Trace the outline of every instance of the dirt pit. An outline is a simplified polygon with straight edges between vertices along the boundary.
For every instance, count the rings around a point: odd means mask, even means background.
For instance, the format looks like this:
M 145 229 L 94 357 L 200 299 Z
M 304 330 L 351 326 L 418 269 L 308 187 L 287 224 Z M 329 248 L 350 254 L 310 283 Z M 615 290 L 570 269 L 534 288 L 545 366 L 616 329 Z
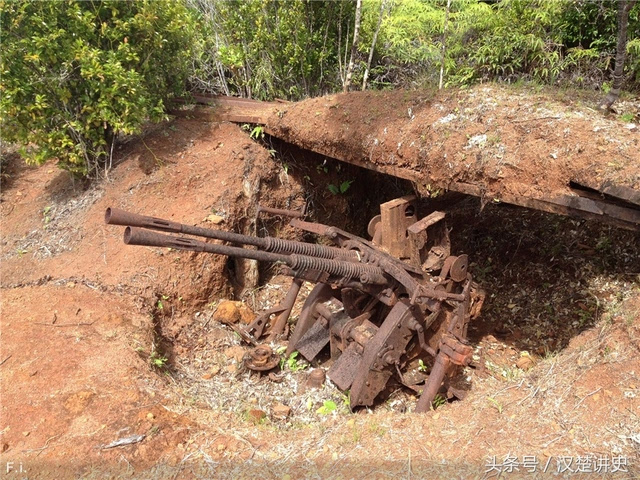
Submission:
M 423 206 L 448 210 L 454 253 L 469 253 L 475 277 L 489 293 L 482 316 L 469 332 L 475 347 L 475 367 L 464 372 L 473 387 L 464 401 L 447 403 L 424 415 L 412 413 L 417 398 L 398 388 L 373 408 L 350 413 L 347 396 L 328 383 L 320 389 L 304 388 L 309 371 L 318 367 L 297 359 L 285 360 L 274 378 L 246 371 L 240 362 L 247 348 L 216 317 L 221 302 L 232 297 L 256 311 L 276 304 L 292 281 L 268 266 L 231 262 L 216 256 L 122 245 L 121 228 L 103 225 L 104 209 L 111 206 L 181 222 L 251 234 L 310 239 L 291 229 L 283 218 L 256 216 L 256 204 L 297 210 L 308 204 L 310 218 L 361 234 L 379 203 L 412 191 L 411 184 L 303 152 L 285 144 L 262 144 L 251 140 L 245 130 L 230 124 L 212 124 L 184 118 L 160 126 L 122 146 L 109 180 L 83 188 L 49 165 L 37 169 L 18 167 L 2 193 L 2 322 L 0 364 L 2 396 L 0 435 L 2 466 L 12 465 L 7 478 L 300 478 L 483 478 L 496 473 L 490 459 L 503 463 L 508 456 L 518 456 L 519 470 L 502 474 L 506 478 L 530 477 L 522 460 L 536 458 L 538 478 L 556 477 L 566 456 L 574 459 L 572 479 L 581 477 L 577 458 L 610 463 L 600 477 L 631 478 L 638 475 L 640 395 L 640 245 L 636 234 L 601 225 L 499 205 L 482 206 L 475 200 L 432 200 Z M 312 286 L 304 284 L 300 302 Z

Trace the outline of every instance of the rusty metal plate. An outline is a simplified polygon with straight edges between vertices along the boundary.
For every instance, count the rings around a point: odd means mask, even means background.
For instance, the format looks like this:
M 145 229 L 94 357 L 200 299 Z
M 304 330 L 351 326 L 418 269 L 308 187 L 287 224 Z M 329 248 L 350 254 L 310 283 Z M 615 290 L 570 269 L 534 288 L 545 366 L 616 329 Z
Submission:
M 367 342 L 359 366 L 357 375 L 353 382 L 350 393 L 350 404 L 352 408 L 360 405 L 369 406 L 373 404 L 375 398 L 384 388 L 388 380 L 395 371 L 395 364 L 406 351 L 406 346 L 415 333 L 406 326 L 414 316 L 411 308 L 406 300 L 402 300 L 395 305 L 380 327 L 376 335 Z
M 329 344 L 330 338 L 329 329 L 319 321 L 316 321 L 305 333 L 302 337 L 296 344 L 294 348 L 299 351 L 299 353 L 309 361 L 312 361 L 320 352 L 325 346 Z
M 357 353 L 357 344 L 353 341 L 345 350 L 329 369 L 327 375 L 336 386 L 342 390 L 346 390 L 350 388 L 354 380 L 360 369 L 360 363 L 362 356 Z

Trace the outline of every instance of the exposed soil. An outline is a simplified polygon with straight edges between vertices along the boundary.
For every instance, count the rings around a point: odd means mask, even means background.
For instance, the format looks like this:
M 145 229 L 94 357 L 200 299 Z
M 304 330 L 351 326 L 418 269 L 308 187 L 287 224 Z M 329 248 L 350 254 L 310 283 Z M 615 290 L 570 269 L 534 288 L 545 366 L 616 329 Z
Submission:
M 291 281 L 270 267 L 234 262 L 210 255 L 122 245 L 121 228 L 103 225 L 104 210 L 108 205 L 185 223 L 253 234 L 300 238 L 280 217 L 256 216 L 256 204 L 299 210 L 306 204 L 311 218 L 362 234 L 379 203 L 414 190 L 410 183 L 340 163 L 281 143 L 261 144 L 236 125 L 183 118 L 156 127 L 123 145 L 107 181 L 78 186 L 51 164 L 36 169 L 12 163 L 1 197 L 2 239 L 0 382 L 2 397 L 0 425 L 1 472 L 13 461 L 6 478 L 379 478 L 488 478 L 489 458 L 537 456 L 537 478 L 557 478 L 559 457 L 625 459 L 625 472 L 574 475 L 570 478 L 638 478 L 640 467 L 640 244 L 637 234 L 598 224 L 512 207 L 446 197 L 423 201 L 423 208 L 448 211 L 454 252 L 470 254 L 473 275 L 488 293 L 483 313 L 469 331 L 476 350 L 473 367 L 464 372 L 472 386 L 467 398 L 422 415 L 413 413 L 416 398 L 400 388 L 373 408 L 350 413 L 346 396 L 330 384 L 316 390 L 303 387 L 311 367 L 303 361 L 285 362 L 276 380 L 243 370 L 241 360 L 246 348 L 232 331 L 217 321 L 219 302 L 234 297 L 255 311 L 272 306 L 283 297 Z M 353 112 L 377 108 L 370 96 L 357 95 L 314 100 L 318 105 L 340 99 L 334 110 L 344 125 L 343 103 Z M 480 133 L 475 121 L 467 128 L 458 124 L 450 136 L 471 138 Z M 533 160 L 525 165 L 530 179 L 549 183 Z M 516 111 L 524 97 L 499 97 L 495 100 Z M 380 94 L 380 108 L 397 97 L 399 106 L 405 93 Z M 533 478 L 523 466 L 501 478 Z M 583 121 L 567 113 L 561 120 L 579 130 Z M 306 133 L 309 144 L 319 141 L 324 126 Z M 328 186 L 351 182 L 343 193 L 334 194 Z M 409 126 L 428 113 L 417 105 Z M 126 438 L 137 443 L 107 448 L 111 442 Z M 557 130 L 544 127 L 536 135 L 557 135 Z M 315 113 L 300 124 L 314 125 Z M 344 149 L 356 144 L 345 136 Z
M 640 190 L 640 132 L 635 124 L 625 123 L 613 114 L 608 119 L 594 109 L 595 103 L 580 100 L 575 92 L 553 92 L 493 85 L 481 85 L 464 90 L 446 90 L 442 92 L 408 91 L 371 91 L 332 95 L 276 107 L 266 129 L 278 138 L 333 157 L 415 181 L 424 195 L 450 188 L 461 192 L 459 184 L 468 184 L 478 188 L 483 198 L 492 201 L 503 197 L 524 196 L 535 198 L 571 193 L 570 180 L 576 180 L 597 189 L 610 184 Z M 623 112 L 638 116 L 640 102 L 637 98 L 620 105 Z

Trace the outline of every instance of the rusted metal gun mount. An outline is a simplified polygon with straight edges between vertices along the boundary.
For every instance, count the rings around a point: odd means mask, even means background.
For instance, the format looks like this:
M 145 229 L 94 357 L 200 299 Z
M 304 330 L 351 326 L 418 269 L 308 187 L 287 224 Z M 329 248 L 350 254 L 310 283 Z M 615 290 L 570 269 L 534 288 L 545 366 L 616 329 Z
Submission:
M 442 212 L 434 212 L 418 221 L 417 199 L 409 195 L 381 205 L 381 213 L 369 223 L 370 241 L 331 226 L 308 222 L 294 214 L 290 225 L 324 236 L 336 246 L 327 246 L 267 237 L 256 237 L 186 225 L 157 218 L 138 215 L 111 208 L 106 211 L 105 223 L 125 226 L 125 244 L 166 247 L 248 258 L 280 264 L 284 273 L 295 279 L 282 304 L 258 316 L 252 324 L 240 332 L 243 338 L 254 344 L 267 332 L 269 340 L 274 340 L 283 333 L 303 280 L 317 283 L 305 301 L 288 343 L 287 355 L 296 350 L 312 363 L 326 347 L 330 355 L 329 378 L 341 389 L 350 391 L 350 406 L 370 406 L 392 379 L 422 393 L 416 411 L 427 411 L 446 381 L 458 368 L 470 364 L 471 349 L 466 340 L 468 321 L 480 311 L 483 297 L 468 272 L 467 255 L 451 256 L 448 232 Z M 188 237 L 165 235 L 151 230 L 199 236 L 257 248 L 208 243 Z M 430 373 L 417 380 L 408 380 L 406 373 L 415 369 L 419 361 L 430 368 Z M 280 214 L 287 211 L 262 209 Z

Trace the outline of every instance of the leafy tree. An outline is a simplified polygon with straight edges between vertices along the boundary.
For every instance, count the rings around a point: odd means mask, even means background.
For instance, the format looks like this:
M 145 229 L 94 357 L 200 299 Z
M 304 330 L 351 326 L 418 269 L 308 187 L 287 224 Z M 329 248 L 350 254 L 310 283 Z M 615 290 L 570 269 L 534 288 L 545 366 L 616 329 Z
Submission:
M 281 97 L 294 99 L 333 91 L 340 83 L 338 69 L 338 33 L 352 21 L 353 4 L 349 0 L 323 1 L 290 0 L 285 2 L 273 0 L 189 0 L 190 4 L 206 18 L 209 42 L 198 61 L 193 84 L 198 88 L 262 99 Z
M 40 164 L 51 158 L 57 158 L 60 167 L 80 176 L 94 176 L 110 165 L 112 148 L 117 135 L 137 133 L 147 119 L 158 120 L 164 118 L 164 103 L 167 98 L 183 93 L 198 29 L 194 17 L 181 1 L 139 0 L 132 2 L 108 1 L 66 1 L 0 1 L 2 44 L 0 100 L 0 123 L 4 140 L 21 144 L 21 154 L 30 163 Z

